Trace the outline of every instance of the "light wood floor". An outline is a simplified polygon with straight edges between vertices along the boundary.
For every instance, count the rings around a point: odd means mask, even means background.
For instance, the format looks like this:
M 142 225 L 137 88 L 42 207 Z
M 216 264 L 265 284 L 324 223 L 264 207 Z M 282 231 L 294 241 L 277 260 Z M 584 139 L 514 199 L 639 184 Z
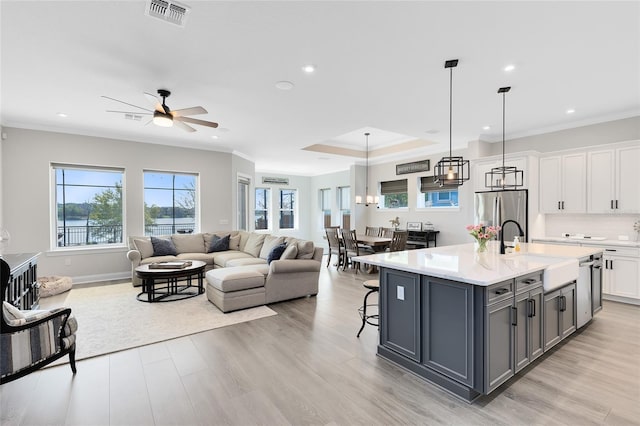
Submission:
M 259 424 L 272 425 L 333 424 L 481 424 L 485 425 L 552 424 L 584 425 L 595 424 L 640 424 L 640 307 L 608 302 L 592 323 L 489 396 L 469 405 L 376 356 L 377 328 L 368 325 L 359 340 L 355 336 L 361 322 L 356 311 L 365 292 L 360 282 L 370 276 L 322 268 L 319 296 L 270 305 L 279 315 L 78 362 L 78 374 L 73 377 L 68 365 L 45 369 L 0 387 L 0 425 L 126 425 Z

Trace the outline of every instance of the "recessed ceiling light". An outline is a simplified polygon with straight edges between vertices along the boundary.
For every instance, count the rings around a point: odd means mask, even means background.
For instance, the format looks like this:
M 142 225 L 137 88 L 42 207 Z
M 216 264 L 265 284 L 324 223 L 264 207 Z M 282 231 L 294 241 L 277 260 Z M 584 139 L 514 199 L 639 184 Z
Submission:
M 511 64 L 510 64 L 506 66 L 505 65 L 504 71 L 506 72 L 510 72 L 514 70 L 515 69 L 515 65 Z
M 481 129 L 485 130 L 489 130 L 492 128 L 489 126 L 483 126 L 483 128 Z
M 302 70 L 306 73 L 310 74 L 314 72 L 315 72 L 316 68 L 315 66 L 311 64 L 307 64 L 302 67 Z
M 567 114 L 571 114 L 575 113 L 575 109 L 571 108 L 569 110 L 568 108 L 566 112 Z
M 58 112 L 57 115 L 58 116 L 62 118 L 65 118 L 69 116 L 67 114 L 62 112 Z
M 220 137 L 217 135 L 212 135 L 211 138 L 213 139 L 217 139 Z
M 276 88 L 282 90 L 289 90 L 293 89 L 294 85 L 292 82 L 288 81 L 277 81 L 275 85 Z

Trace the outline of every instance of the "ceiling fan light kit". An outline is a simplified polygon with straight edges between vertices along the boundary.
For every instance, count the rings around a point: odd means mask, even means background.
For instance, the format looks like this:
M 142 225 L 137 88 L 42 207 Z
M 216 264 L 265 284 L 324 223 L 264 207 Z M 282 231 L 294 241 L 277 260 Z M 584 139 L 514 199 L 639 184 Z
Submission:
M 450 84 L 449 133 L 449 144 L 450 152 L 448 157 L 444 157 L 434 166 L 434 182 L 441 187 L 456 187 L 461 185 L 466 181 L 470 179 L 469 160 L 465 160 L 462 156 L 452 156 L 452 74 L 453 68 L 457 67 L 458 63 L 458 59 L 454 59 L 445 61 L 445 69 L 450 68 Z
M 368 166 L 368 151 L 369 153 L 368 143 L 370 132 L 364 133 L 366 140 L 366 146 L 365 157 L 366 161 L 365 170 L 365 199 L 363 203 L 363 199 L 361 195 L 356 195 L 355 200 L 356 204 L 364 204 L 365 206 L 374 205 L 378 205 L 379 201 L 379 197 L 377 195 L 373 196 L 374 195 L 369 195 L 368 184 L 369 169 Z
M 109 110 L 106 112 L 124 113 L 125 117 L 137 115 L 153 115 L 151 122 L 160 127 L 177 127 L 188 132 L 194 132 L 197 130 L 186 123 L 194 124 L 214 128 L 218 128 L 218 123 L 187 117 L 191 115 L 207 114 L 207 110 L 200 106 L 193 107 L 177 110 L 171 110 L 166 104 L 166 98 L 170 96 L 171 92 L 165 89 L 160 89 L 156 92 L 163 99 L 160 101 L 157 96 L 147 93 L 143 93 L 156 109 L 152 110 L 106 96 L 101 97 L 111 100 L 145 111 L 144 113 L 138 111 L 134 112 L 128 111 L 117 111 Z
M 516 189 L 523 186 L 523 171 L 513 166 L 505 166 L 505 97 L 512 87 L 500 87 L 497 93 L 501 93 L 503 98 L 502 116 L 502 166 L 493 168 L 488 172 L 485 173 L 485 186 L 492 190 L 499 189 L 503 190 L 508 189 Z

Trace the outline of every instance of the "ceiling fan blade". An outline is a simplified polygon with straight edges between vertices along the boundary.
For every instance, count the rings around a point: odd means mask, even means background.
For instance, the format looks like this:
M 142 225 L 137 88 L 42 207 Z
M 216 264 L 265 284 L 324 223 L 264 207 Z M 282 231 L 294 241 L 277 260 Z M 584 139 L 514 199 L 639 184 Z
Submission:
M 152 94 L 145 92 L 144 91 L 144 95 L 152 106 L 157 110 L 162 110 L 161 107 L 161 103 L 160 99 L 156 96 Z
M 192 127 L 182 122 L 175 119 L 173 121 L 173 125 L 178 128 L 179 128 L 188 132 L 194 132 L 197 130 Z
M 192 118 L 188 117 L 175 117 L 174 115 L 174 122 L 179 121 L 181 121 L 189 123 L 196 124 L 209 127 L 216 128 L 218 127 L 218 123 L 202 120 Z
M 118 102 L 123 104 L 137 108 L 148 112 L 152 112 L 152 111 L 146 108 L 141 107 L 136 105 L 131 104 L 117 99 L 102 95 L 101 97 Z
M 115 113 L 131 114 L 138 115 L 152 115 L 152 113 L 150 112 L 139 112 L 125 111 L 107 110 L 106 111 L 106 112 Z
M 192 115 L 206 114 L 207 110 L 200 106 L 199 106 L 188 108 L 177 110 L 172 111 L 171 114 L 174 118 L 176 117 L 180 117 Z

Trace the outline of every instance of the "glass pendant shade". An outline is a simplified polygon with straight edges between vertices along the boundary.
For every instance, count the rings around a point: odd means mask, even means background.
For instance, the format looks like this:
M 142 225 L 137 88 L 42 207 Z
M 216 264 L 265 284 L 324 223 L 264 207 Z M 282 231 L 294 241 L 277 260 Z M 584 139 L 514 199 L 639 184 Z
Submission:
M 458 65 L 458 59 L 445 61 L 445 68 L 450 68 L 450 99 L 449 142 L 449 157 L 444 157 L 435 165 L 434 172 L 434 182 L 441 187 L 450 186 L 461 186 L 465 181 L 470 180 L 469 161 L 460 156 L 452 156 L 452 69 Z
M 523 171 L 511 166 L 505 166 L 505 94 L 510 91 L 510 87 L 503 87 L 498 90 L 498 93 L 502 93 L 503 97 L 503 115 L 502 146 L 502 166 L 493 168 L 488 172 L 485 173 L 485 187 L 495 190 L 516 189 L 523 186 Z

